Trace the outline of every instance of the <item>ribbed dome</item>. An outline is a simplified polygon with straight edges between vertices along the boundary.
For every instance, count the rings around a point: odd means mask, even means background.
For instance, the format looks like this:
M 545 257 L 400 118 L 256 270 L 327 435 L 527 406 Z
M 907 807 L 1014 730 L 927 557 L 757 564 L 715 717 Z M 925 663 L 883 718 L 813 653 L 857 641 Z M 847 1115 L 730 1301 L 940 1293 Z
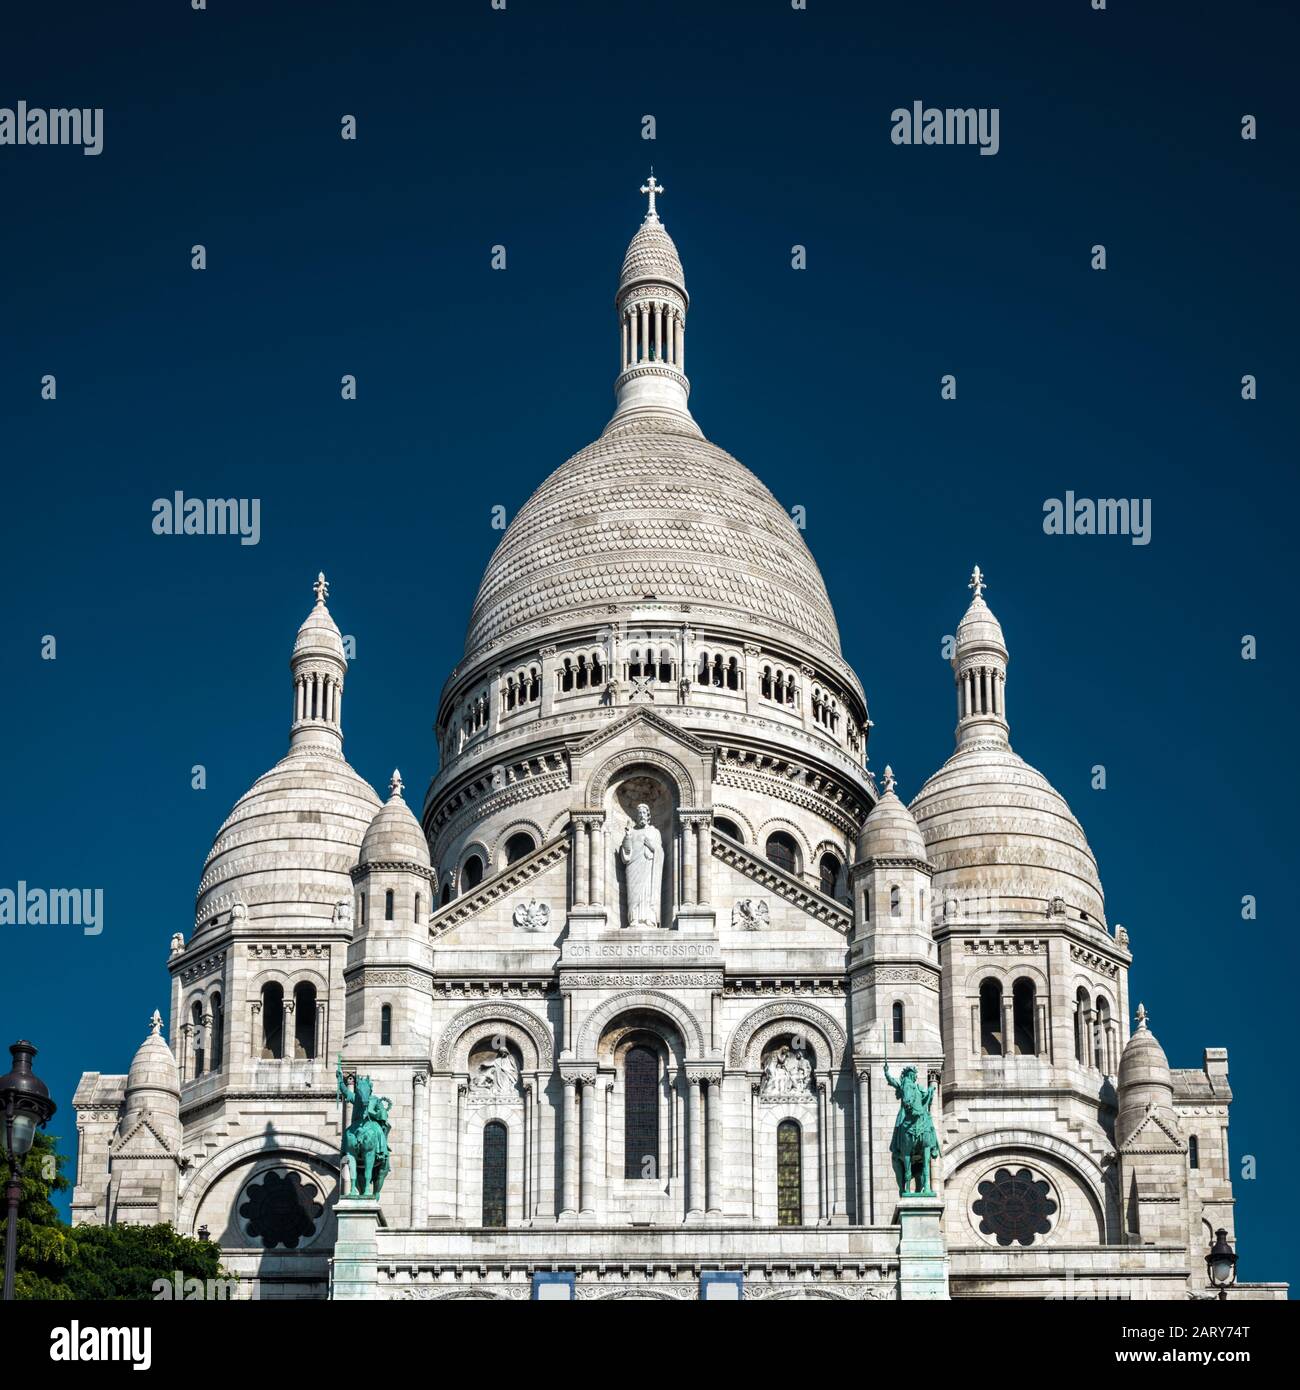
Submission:
M 797 528 L 775 497 L 743 464 L 672 417 L 645 416 L 613 422 L 596 441 L 567 461 L 543 482 L 516 515 L 487 566 L 470 619 L 466 654 L 530 628 L 589 621 L 615 605 L 625 610 L 644 606 L 722 615 L 748 631 L 772 631 L 797 645 L 840 655 L 838 629 L 821 575 Z
M 179 1101 L 180 1087 L 177 1064 L 171 1049 L 159 1031 L 161 1021 L 155 1013 L 155 1027 L 136 1051 L 128 1072 L 125 1092 L 129 1108 L 150 1108 L 150 1101 L 161 1102 L 174 1095 Z
M 947 888 L 970 888 L 1001 893 L 1007 899 L 1026 898 L 1048 902 L 1059 895 L 1076 912 L 1082 910 L 1099 925 L 1103 919 L 1103 896 L 1096 863 L 1083 831 L 1065 801 L 1044 776 L 999 740 L 978 741 L 958 751 L 928 780 L 910 806 L 927 847 L 929 859 L 942 876 L 936 883 L 936 894 Z
M 345 663 L 345 654 L 341 634 L 322 597 L 317 602 L 297 632 L 291 658 L 314 656 L 329 656 Z M 318 582 L 323 584 L 323 574 Z
M 675 245 L 661 222 L 657 220 L 643 222 L 633 237 L 626 252 L 619 280 L 619 292 L 639 283 L 646 282 L 672 285 L 686 295 L 684 270 Z
M 332 918 L 334 903 L 353 900 L 350 875 L 365 833 L 381 804 L 375 792 L 342 757 L 316 747 L 297 748 L 256 781 L 236 805 L 218 833 L 206 861 L 197 897 L 196 922 L 201 925 L 215 912 L 230 910 L 236 901 L 244 904 L 250 918 L 306 916 L 313 919 Z
M 977 596 L 970 604 L 956 631 L 956 646 L 959 653 L 962 648 L 975 644 L 990 644 L 1005 650 L 1006 646 L 1002 629 L 997 619 L 981 596 Z
M 395 770 L 390 786 L 390 797 L 371 822 L 362 841 L 359 863 L 416 863 L 426 868 L 432 866 L 426 840 L 419 824 L 403 799 L 400 775 Z
M 886 768 L 885 790 L 864 822 L 857 843 L 857 858 L 858 862 L 873 858 L 905 858 L 927 860 L 927 848 L 914 817 L 895 793 L 891 769 Z
M 1137 1025 L 1124 1049 L 1119 1066 L 1117 1080 L 1119 1107 L 1116 1128 L 1116 1139 L 1121 1143 L 1130 1137 L 1147 1114 L 1154 1112 L 1175 1128 L 1172 1075 L 1165 1052 L 1148 1027 L 1144 1006 L 1139 1005 Z

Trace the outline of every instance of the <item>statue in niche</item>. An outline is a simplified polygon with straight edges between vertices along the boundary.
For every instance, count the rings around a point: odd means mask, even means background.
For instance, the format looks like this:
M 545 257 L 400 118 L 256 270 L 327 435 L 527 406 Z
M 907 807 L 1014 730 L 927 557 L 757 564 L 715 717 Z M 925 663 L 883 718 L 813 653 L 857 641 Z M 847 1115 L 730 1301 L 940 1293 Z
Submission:
M 479 1063 L 472 1081 L 475 1091 L 514 1096 L 518 1094 L 520 1074 L 518 1065 L 513 1055 L 503 1043 L 497 1043 L 492 1054 Z
M 812 1069 L 802 1045 L 789 1046 L 783 1045 L 771 1054 L 764 1065 L 759 1096 L 768 1097 L 791 1095 L 803 1095 L 810 1092 Z
M 661 888 L 664 856 L 662 838 L 658 829 L 652 824 L 649 805 L 642 803 L 636 807 L 636 823 L 629 822 L 619 850 L 619 859 L 624 867 L 628 927 L 660 927 Z

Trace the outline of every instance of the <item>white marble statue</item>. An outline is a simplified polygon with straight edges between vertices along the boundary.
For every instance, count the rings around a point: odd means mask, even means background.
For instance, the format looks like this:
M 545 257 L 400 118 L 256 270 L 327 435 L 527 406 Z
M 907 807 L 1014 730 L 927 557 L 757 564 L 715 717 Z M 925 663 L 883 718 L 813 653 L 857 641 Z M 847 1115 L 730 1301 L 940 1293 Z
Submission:
M 642 804 L 637 806 L 637 823 L 629 823 L 619 850 L 619 858 L 624 867 L 628 927 L 659 927 L 662 877 L 664 854 L 660 831 L 651 823 L 649 806 Z
M 499 1045 L 492 1056 L 479 1064 L 472 1084 L 476 1090 L 492 1092 L 503 1095 L 514 1095 L 518 1092 L 520 1075 L 518 1065 L 513 1055 L 504 1045 Z

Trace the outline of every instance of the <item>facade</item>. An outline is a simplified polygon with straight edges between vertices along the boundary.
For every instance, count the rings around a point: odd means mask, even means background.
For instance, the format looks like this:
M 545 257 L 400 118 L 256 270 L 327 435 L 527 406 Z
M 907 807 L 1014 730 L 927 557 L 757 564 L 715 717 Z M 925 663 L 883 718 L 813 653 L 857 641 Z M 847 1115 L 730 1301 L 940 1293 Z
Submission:
M 1008 648 L 976 568 L 953 657 L 956 751 L 905 806 L 887 768 L 879 785 L 867 766 L 869 714 L 818 569 L 789 515 L 752 472 L 704 437 L 688 409 L 685 275 L 648 183 L 650 209 L 627 249 L 616 298 L 621 363 L 614 415 L 600 436 L 545 479 L 517 514 L 489 562 L 435 720 L 440 765 L 416 818 L 395 772 L 385 801 L 344 760 L 342 703 L 348 664 L 322 576 L 292 652 L 290 750 L 233 808 L 204 865 L 192 931 L 172 936 L 169 1047 L 158 1016 L 127 1077 L 85 1073 L 75 1098 L 80 1146 L 73 1212 L 77 1222 L 162 1221 L 211 1234 L 256 1297 L 484 1298 L 728 1296 L 862 1298 L 1012 1296 L 1204 1297 L 1211 1232 L 1233 1229 L 1227 1052 L 1209 1047 L 1199 1068 L 1171 1069 L 1142 1012 L 1130 1030 L 1128 935 L 1109 926 L 1097 867 L 1081 827 L 1058 792 L 1012 750 L 1007 709 Z M 391 1170 L 377 1200 L 346 1196 L 334 1058 L 391 1101 Z M 915 1066 L 942 1145 L 931 1196 L 900 1197 L 889 1155 L 898 1102 L 889 1078 Z

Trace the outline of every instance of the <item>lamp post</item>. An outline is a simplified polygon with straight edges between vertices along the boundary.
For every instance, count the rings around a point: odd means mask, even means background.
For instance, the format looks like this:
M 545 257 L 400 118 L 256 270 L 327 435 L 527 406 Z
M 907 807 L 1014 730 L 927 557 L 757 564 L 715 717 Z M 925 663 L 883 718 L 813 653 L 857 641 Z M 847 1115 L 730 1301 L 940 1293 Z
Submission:
M 1216 1238 L 1206 1257 L 1207 1270 L 1210 1283 L 1218 1290 L 1219 1300 L 1226 1300 L 1228 1287 L 1235 1283 L 1237 1255 L 1228 1240 L 1226 1229 L 1220 1228 L 1216 1233 Z
M 56 1109 L 46 1086 L 32 1071 L 31 1062 L 37 1050 L 29 1041 L 20 1040 L 10 1046 L 14 1067 L 0 1079 L 0 1105 L 3 1109 L 4 1125 L 4 1146 L 9 1166 L 9 1180 L 6 1188 L 7 1216 L 3 1301 L 13 1300 L 17 1247 L 18 1208 L 21 1196 L 21 1179 L 25 1158 L 31 1147 L 38 1127 L 44 1127 Z

